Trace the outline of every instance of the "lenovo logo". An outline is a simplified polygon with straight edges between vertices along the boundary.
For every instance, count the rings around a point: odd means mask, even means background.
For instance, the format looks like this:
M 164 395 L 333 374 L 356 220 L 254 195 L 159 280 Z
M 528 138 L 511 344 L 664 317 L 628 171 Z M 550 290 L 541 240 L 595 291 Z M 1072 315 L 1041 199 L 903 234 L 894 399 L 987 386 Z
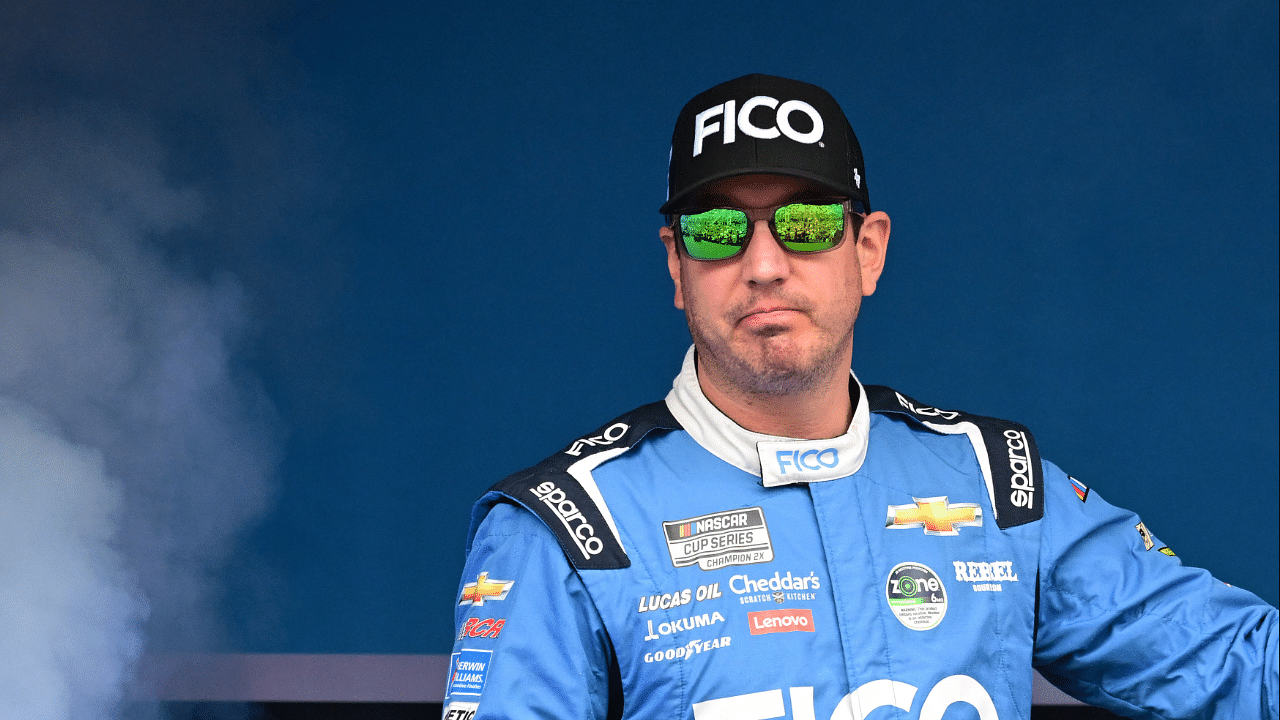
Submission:
M 771 610 L 748 612 L 748 618 L 751 635 L 787 632 L 815 632 L 811 609 L 777 609 Z

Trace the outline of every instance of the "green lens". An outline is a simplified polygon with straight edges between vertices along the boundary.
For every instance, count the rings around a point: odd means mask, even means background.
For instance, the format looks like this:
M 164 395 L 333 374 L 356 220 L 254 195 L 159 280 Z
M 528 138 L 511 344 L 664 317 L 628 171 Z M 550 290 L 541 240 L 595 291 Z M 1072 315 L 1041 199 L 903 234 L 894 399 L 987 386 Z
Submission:
M 715 209 L 689 215 L 681 215 L 679 219 L 681 232 L 686 249 L 691 257 L 702 260 L 713 260 L 731 257 L 741 251 L 749 235 L 749 219 L 744 211 L 733 209 Z
M 842 238 L 844 230 L 844 209 L 841 203 L 815 205 L 811 204 L 793 204 L 780 207 L 775 214 L 775 225 L 779 238 L 788 249 L 798 252 L 815 252 L 829 249 L 836 246 Z

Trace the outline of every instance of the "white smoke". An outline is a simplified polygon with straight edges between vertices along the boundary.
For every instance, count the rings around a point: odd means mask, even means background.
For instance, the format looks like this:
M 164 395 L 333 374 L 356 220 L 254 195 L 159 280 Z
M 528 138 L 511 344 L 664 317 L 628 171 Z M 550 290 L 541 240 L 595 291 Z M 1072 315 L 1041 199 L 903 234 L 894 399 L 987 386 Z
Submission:
M 194 188 L 176 187 L 166 179 L 164 152 L 144 123 L 122 112 L 88 103 L 57 112 L 29 112 L 0 118 L 0 719 L 61 720 L 115 717 L 146 639 L 176 650 L 207 649 L 217 644 L 218 574 L 237 538 L 266 508 L 274 459 L 273 414 L 250 375 L 236 368 L 234 350 L 247 329 L 246 295 L 232 276 L 205 271 L 165 240 L 181 232 L 198 238 L 206 199 Z
M 110 544 L 116 533 L 120 488 L 106 476 L 101 454 L 66 442 L 31 408 L 0 400 L 0 560 L 0 628 L 0 718 L 95 718 L 119 703 L 127 674 L 138 658 L 143 645 L 141 625 L 147 606 L 125 569 L 122 557 Z

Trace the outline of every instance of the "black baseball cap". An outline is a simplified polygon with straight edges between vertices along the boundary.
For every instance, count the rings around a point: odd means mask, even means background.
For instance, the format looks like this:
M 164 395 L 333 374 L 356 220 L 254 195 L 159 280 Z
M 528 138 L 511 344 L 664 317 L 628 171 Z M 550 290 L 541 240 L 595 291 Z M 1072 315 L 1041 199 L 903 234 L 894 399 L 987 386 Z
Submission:
M 668 177 L 668 198 L 659 211 L 667 215 L 679 209 L 700 186 L 716 180 L 746 174 L 779 174 L 812 180 L 860 204 L 859 212 L 871 212 L 862 152 L 850 124 L 835 99 L 821 87 L 795 80 L 753 73 L 718 85 L 692 98 L 680 112 L 673 134 Z

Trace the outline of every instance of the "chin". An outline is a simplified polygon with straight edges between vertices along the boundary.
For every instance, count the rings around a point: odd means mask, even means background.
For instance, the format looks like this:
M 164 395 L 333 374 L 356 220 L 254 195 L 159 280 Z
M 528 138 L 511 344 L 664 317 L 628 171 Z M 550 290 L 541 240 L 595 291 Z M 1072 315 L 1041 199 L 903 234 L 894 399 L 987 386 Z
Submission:
M 742 387 L 755 393 L 770 395 L 787 395 L 806 390 L 813 386 L 824 373 L 825 367 L 820 354 L 809 348 L 799 348 L 789 343 L 787 347 L 757 347 L 748 352 L 735 357 L 734 380 Z

